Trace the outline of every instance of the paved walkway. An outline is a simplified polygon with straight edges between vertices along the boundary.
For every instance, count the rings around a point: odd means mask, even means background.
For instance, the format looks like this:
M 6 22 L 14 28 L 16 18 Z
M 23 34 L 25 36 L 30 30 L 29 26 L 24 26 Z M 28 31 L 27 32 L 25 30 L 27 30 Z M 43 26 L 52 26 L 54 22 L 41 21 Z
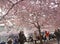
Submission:
M 44 42 L 44 44 L 58 44 L 56 40 L 51 40 L 47 42 Z M 27 42 L 24 44 L 35 44 L 31 42 L 27 43 Z M 37 43 L 38 43 L 38 42 L 37 41 Z
M 43 43 L 46 44 L 58 44 L 56 40 L 52 40 L 48 42 Z

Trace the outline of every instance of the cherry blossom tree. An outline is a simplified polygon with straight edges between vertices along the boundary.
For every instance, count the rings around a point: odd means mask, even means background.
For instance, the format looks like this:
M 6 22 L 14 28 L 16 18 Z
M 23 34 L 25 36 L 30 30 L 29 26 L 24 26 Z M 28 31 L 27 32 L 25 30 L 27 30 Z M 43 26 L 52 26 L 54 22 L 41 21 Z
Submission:
M 6 24 L 7 28 L 9 25 L 7 25 L 7 21 L 11 26 L 19 26 L 17 27 L 22 26 L 34 28 L 37 28 L 39 32 L 41 38 L 41 28 L 47 25 L 49 26 L 50 25 L 54 28 L 58 29 L 56 28 L 60 27 L 60 1 L 58 0 L 0 0 L 1 4 L 0 2 L 0 24 L 2 22 Z M 44 44 L 42 42 L 42 38 L 40 39 L 41 43 L 42 44 Z

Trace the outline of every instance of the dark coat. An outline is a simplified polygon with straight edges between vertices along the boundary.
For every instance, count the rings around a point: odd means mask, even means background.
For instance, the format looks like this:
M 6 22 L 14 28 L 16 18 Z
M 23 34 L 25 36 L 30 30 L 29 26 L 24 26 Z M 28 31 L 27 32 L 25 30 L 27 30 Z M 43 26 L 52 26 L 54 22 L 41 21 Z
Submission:
M 60 39 L 60 31 L 55 31 L 54 34 L 55 34 L 57 39 Z
M 24 34 L 20 33 L 19 34 L 19 42 L 25 42 L 26 40 L 26 38 Z
M 8 44 L 12 44 L 12 40 L 10 40 L 6 43 Z

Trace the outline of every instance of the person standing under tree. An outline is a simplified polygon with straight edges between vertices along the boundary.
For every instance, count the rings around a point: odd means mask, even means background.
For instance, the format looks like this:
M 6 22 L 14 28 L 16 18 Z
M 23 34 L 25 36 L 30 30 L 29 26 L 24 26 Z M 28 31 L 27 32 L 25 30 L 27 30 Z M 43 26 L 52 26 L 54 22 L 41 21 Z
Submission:
M 48 42 L 49 39 L 49 32 L 47 31 L 45 31 L 45 35 Z
M 13 42 L 11 38 L 9 38 L 7 44 L 12 44 Z
M 19 36 L 19 40 L 18 40 L 20 44 L 24 44 L 24 43 L 26 40 L 26 38 L 23 31 L 20 31 Z
M 34 44 L 36 44 L 37 36 L 36 30 L 35 32 L 34 30 L 33 36 Z
M 57 30 L 56 29 L 54 33 L 56 36 L 56 40 L 57 38 L 58 44 L 59 44 L 60 38 L 60 30 L 58 29 Z

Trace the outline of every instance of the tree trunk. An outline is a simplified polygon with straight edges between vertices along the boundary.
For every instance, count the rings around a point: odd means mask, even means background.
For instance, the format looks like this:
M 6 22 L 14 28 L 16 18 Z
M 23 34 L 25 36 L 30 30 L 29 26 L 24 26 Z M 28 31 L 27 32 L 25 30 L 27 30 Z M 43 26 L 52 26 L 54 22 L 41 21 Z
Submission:
M 39 32 L 40 40 L 40 44 L 43 44 L 41 33 L 41 30 L 39 28 Z

